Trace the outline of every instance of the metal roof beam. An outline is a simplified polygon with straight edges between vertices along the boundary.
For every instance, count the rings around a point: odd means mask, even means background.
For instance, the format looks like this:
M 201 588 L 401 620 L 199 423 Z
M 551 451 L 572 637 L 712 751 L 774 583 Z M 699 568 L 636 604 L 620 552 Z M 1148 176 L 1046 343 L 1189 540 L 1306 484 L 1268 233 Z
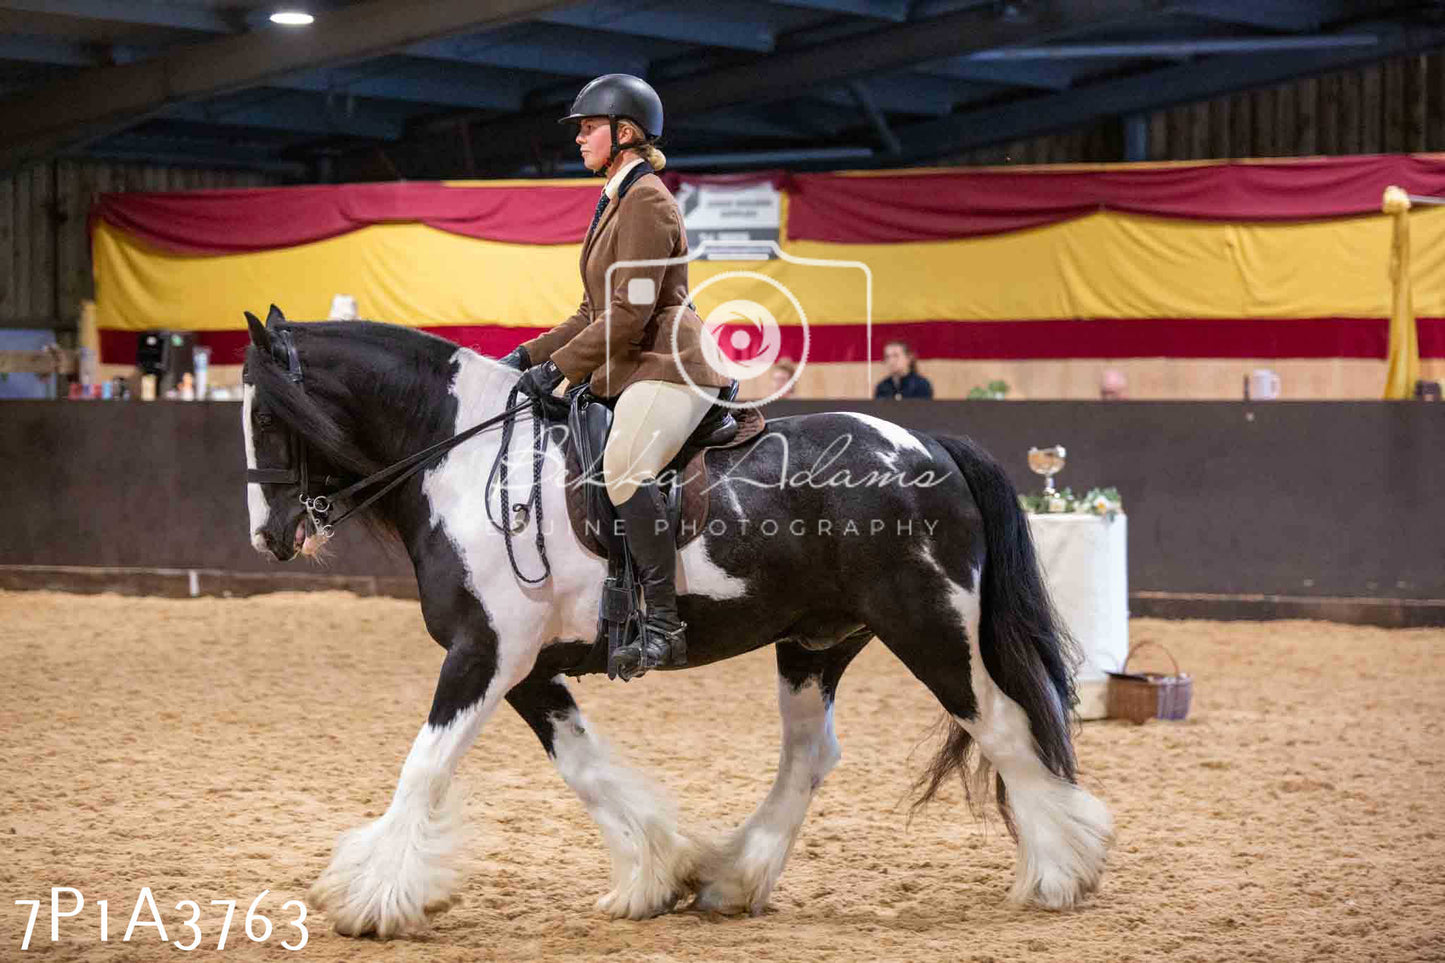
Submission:
M 1380 39 L 1375 33 L 1357 33 L 1244 38 L 1186 40 L 1006 47 L 972 54 L 961 59 L 967 63 L 1008 63 L 1087 59 L 1186 59 L 1198 56 L 1252 54 L 1376 46 Z
M 647 37 L 691 44 L 760 52 L 772 51 L 775 41 L 773 31 L 765 24 L 746 16 L 730 15 L 725 6 L 717 4 L 675 6 L 635 0 L 594 0 L 588 3 L 544 13 L 535 18 L 543 22 Z
M 829 85 L 864 75 L 911 67 L 921 61 L 939 59 L 1026 40 L 1035 40 L 1150 12 L 1157 7 L 1153 0 L 1051 0 L 1032 8 L 1032 16 L 1006 16 L 987 11 L 969 10 L 929 20 L 910 22 L 822 45 L 812 46 L 697 76 L 670 82 L 664 100 L 675 109 L 694 110 L 729 103 L 794 96 L 803 88 Z
M 347 136 L 393 141 L 399 139 L 405 132 L 405 118 L 387 116 L 364 105 L 341 104 L 308 95 L 288 95 L 270 102 L 263 99 L 256 103 L 219 106 L 196 103 L 173 105 L 157 115 L 159 119 L 191 122 L 222 127 L 250 127 L 322 136 Z
M 954 83 L 948 80 L 917 74 L 892 75 L 868 77 L 867 86 L 869 98 L 876 108 L 887 113 L 906 113 L 944 116 L 950 113 L 958 100 Z M 858 102 L 853 85 L 858 81 L 851 81 L 839 87 L 814 92 L 814 97 L 836 105 L 856 107 Z
M 169 104 L 184 102 L 257 85 L 304 70 L 331 66 L 378 56 L 430 39 L 515 22 L 555 9 L 566 0 L 492 0 L 484 5 L 471 0 L 431 0 L 423 5 L 406 0 L 366 0 L 351 6 L 318 14 L 314 30 L 263 30 L 189 45 L 140 62 L 88 70 L 0 102 L 0 130 L 6 131 L 6 142 L 0 149 L 0 171 L 11 169 L 29 161 L 125 127 Z
M 427 104 L 509 111 L 521 110 L 524 91 L 523 78 L 512 72 L 477 70 L 459 74 L 455 69 L 449 78 L 445 72 L 428 69 L 432 66 L 422 62 L 415 65 L 394 62 L 385 64 L 367 64 L 304 73 L 274 80 L 267 85 L 283 89 L 381 98 Z
M 919 63 L 1023 41 L 1038 41 L 1156 11 L 1157 0 L 1042 0 L 1027 17 L 1003 16 L 992 9 L 970 9 L 930 19 L 888 26 L 861 35 L 779 52 L 736 65 L 657 83 L 658 91 L 673 115 L 688 115 L 742 103 L 770 102 L 804 96 L 867 75 L 912 68 Z M 477 124 L 482 141 L 494 149 L 491 160 L 500 166 L 520 154 L 530 154 L 534 144 L 557 143 L 554 111 L 549 110 Z M 438 136 L 454 137 L 454 122 L 434 126 Z
M 62 151 L 58 156 L 180 166 L 258 170 L 299 177 L 307 175 L 307 167 L 304 163 L 276 159 L 273 150 L 238 146 L 220 141 L 211 142 L 148 136 L 126 133 L 102 141 L 83 151 Z
M 624 51 L 613 44 L 577 44 L 547 40 L 522 40 L 498 42 L 476 37 L 460 37 L 430 41 L 405 47 L 402 53 L 417 58 L 571 76 L 594 76 L 615 72 L 629 73 L 641 76 L 647 73 L 649 59 L 640 52 Z
M 1166 7 L 1166 12 L 1221 22 L 1292 32 L 1318 30 L 1327 24 L 1364 16 L 1377 16 L 1384 12 L 1382 8 L 1392 5 L 1389 1 L 1373 0 L 1271 0 L 1265 3 L 1258 0 L 1177 0 Z
M 10 34 L 0 36 L 0 61 L 67 66 L 92 66 L 97 62 L 93 50 L 86 45 L 47 37 Z
M 669 132 L 688 131 L 715 132 L 741 137 L 769 137 L 803 139 L 815 136 L 814 132 L 803 128 L 781 111 L 751 110 L 739 107 L 721 109 L 700 114 L 685 116 L 669 122 L 668 127 Z
M 839 14 L 846 14 L 897 22 L 908 20 L 909 14 L 910 0 L 771 0 L 775 4 Z
M 2 0 L 0 9 L 133 25 L 172 28 L 208 33 L 234 33 L 237 26 L 225 16 L 210 7 L 196 5 L 146 2 L 137 3 L 126 0 Z
M 931 159 L 988 145 L 1048 134 L 1110 117 L 1160 109 L 1252 88 L 1347 68 L 1386 57 L 1418 52 L 1445 45 L 1445 27 L 1391 28 L 1387 25 L 1376 28 L 1381 40 L 1375 47 L 1300 51 L 1290 54 L 1249 58 L 1222 57 L 1170 67 L 1090 85 L 1059 95 L 1031 98 L 992 108 L 961 112 L 947 118 L 896 128 L 907 161 Z
M 743 107 L 720 108 L 703 113 L 684 115 L 669 121 L 669 130 L 688 134 L 719 133 L 731 136 L 776 136 L 805 140 L 836 137 L 841 131 L 860 125 L 855 105 L 839 106 L 810 98 L 753 108 Z
M 921 65 L 916 69 L 919 73 L 977 82 L 1055 91 L 1068 89 L 1073 83 L 1074 71 L 1063 64 L 1043 62 L 1014 63 L 976 60 L 968 55 Z
M 896 155 L 902 151 L 901 143 L 889 127 L 887 120 L 874 99 L 867 85 L 861 81 L 854 81 L 849 86 L 861 111 L 865 114 L 887 153 Z
M 914 0 L 911 9 L 911 18 L 915 20 L 922 20 L 936 17 L 965 10 L 995 5 L 998 0 Z

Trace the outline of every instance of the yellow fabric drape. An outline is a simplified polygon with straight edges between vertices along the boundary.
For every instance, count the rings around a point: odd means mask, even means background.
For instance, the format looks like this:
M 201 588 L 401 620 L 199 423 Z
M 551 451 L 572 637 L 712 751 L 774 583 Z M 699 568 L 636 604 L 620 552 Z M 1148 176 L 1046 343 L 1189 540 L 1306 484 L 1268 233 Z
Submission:
M 1392 290 L 1389 335 L 1388 365 L 1384 394 L 1385 400 L 1403 400 L 1412 398 L 1415 384 L 1419 377 L 1419 361 L 1418 338 L 1412 291 L 1410 240 L 1410 199 L 1403 189 L 1392 185 L 1385 191 L 1382 210 L 1392 218 L 1393 231 L 1389 272 Z
M 1391 301 L 1379 278 L 1388 258 L 1391 218 L 1379 215 L 1302 223 L 1220 223 L 1159 219 L 1105 211 L 1049 227 L 965 240 L 866 245 L 787 241 L 783 249 L 797 256 L 862 261 L 872 270 L 874 322 L 1030 320 L 1067 318 L 1152 319 L 1390 317 Z M 577 245 L 531 246 L 465 238 L 415 223 L 386 223 L 314 243 L 262 252 L 205 257 L 166 255 L 103 223 L 95 229 L 94 244 L 99 326 L 106 329 L 243 330 L 242 310 L 261 312 L 274 301 L 292 318 L 325 318 L 335 293 L 355 295 L 362 317 L 413 325 L 553 325 L 574 310 L 581 294 Z M 694 262 L 690 270 L 693 289 L 723 272 L 749 270 L 779 281 L 793 291 L 812 325 L 855 324 L 865 320 L 863 273 L 774 262 Z M 1409 266 L 1415 307 L 1425 316 L 1445 316 L 1445 210 L 1412 214 L 1417 255 Z M 730 298 L 750 298 L 766 306 L 783 325 L 797 322 L 785 296 L 761 282 L 740 279 L 711 285 L 697 300 L 703 314 Z

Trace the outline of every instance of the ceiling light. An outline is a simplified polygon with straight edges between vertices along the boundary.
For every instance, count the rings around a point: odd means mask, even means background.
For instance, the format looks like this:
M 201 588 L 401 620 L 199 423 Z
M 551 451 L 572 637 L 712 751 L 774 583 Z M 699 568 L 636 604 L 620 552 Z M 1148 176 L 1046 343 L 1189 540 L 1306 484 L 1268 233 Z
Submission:
M 310 14 L 302 11 L 290 10 L 276 12 L 270 15 L 270 21 L 277 24 L 289 26 L 305 26 L 314 23 L 314 17 Z

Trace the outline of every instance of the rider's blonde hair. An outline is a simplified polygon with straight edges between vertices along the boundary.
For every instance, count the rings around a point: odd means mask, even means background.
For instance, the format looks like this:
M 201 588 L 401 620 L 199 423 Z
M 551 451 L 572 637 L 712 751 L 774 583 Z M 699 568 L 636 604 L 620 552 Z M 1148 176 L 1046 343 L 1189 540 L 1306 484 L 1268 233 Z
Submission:
M 655 171 L 661 171 L 666 166 L 666 155 L 654 145 L 649 143 L 643 143 L 636 146 L 631 146 L 626 149 L 634 151 Z M 636 124 L 625 118 L 618 120 L 618 138 L 620 142 L 625 143 L 632 141 L 646 141 L 646 134 Z

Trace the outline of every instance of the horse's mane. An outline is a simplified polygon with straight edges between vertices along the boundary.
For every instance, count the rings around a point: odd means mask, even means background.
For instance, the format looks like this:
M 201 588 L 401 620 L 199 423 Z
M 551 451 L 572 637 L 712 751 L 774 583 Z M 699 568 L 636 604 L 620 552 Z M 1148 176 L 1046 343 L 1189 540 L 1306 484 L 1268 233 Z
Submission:
M 401 413 L 399 435 L 390 438 L 358 437 L 355 426 L 336 421 L 306 384 L 294 384 L 286 367 L 268 353 L 251 345 L 246 349 L 245 374 L 273 412 L 333 466 L 364 476 L 386 467 L 377 454 L 379 442 L 389 451 L 423 447 L 420 440 L 450 433 L 453 427 L 444 406 L 427 403 L 451 380 L 451 360 L 459 349 L 457 344 L 416 329 L 381 322 L 363 321 L 275 322 L 270 330 L 289 332 L 296 347 L 306 383 L 323 383 L 335 377 L 332 366 L 344 353 L 352 358 L 373 348 L 363 375 L 351 387 L 371 397 L 378 404 Z

